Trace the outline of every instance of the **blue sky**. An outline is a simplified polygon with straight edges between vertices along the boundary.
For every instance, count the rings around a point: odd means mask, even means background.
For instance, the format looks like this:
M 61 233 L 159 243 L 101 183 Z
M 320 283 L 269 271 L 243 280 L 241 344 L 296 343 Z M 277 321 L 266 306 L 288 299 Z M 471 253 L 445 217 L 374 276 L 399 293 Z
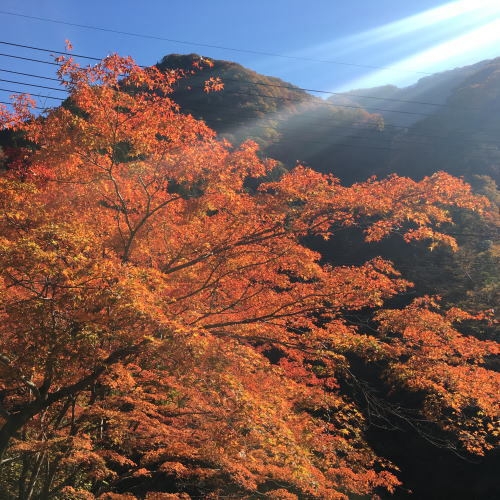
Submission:
M 301 87 L 334 91 L 388 84 L 409 85 L 427 74 L 473 63 L 483 59 L 500 56 L 500 46 L 496 43 L 500 29 L 500 0 L 460 0 L 449 2 L 433 0 L 257 0 L 250 1 L 232 0 L 147 0 L 139 1 L 121 0 L 2 0 L 0 15 L 2 30 L 0 41 L 29 45 L 63 51 L 65 38 L 72 41 L 75 53 L 101 57 L 112 52 L 133 56 L 139 64 L 151 65 L 169 53 L 196 53 L 215 58 L 235 61 L 259 72 L 279 77 Z M 44 75 L 53 74 L 54 66 L 0 56 L 0 69 Z M 171 40 L 162 40 L 95 30 L 10 15 L 6 12 L 147 35 Z M 0 52 L 25 57 L 50 60 L 49 54 L 4 45 L 0 45 Z M 35 81 L 29 78 L 0 72 L 0 78 L 27 82 Z M 1 88 L 22 89 L 19 85 L 0 81 Z M 8 96 L 5 92 L 0 95 L 0 101 Z M 58 95 L 46 88 L 46 94 Z

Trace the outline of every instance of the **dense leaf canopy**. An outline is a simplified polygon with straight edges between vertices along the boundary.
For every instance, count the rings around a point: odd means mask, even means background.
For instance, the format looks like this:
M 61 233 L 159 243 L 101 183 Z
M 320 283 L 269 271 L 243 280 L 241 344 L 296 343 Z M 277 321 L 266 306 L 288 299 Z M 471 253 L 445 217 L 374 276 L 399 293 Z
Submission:
M 348 494 L 371 494 L 381 487 L 392 492 L 399 483 L 392 465 L 372 451 L 364 439 L 364 416 L 342 388 L 343 381 L 351 380 L 350 354 L 384 367 L 386 384 L 422 395 L 421 415 L 437 424 L 467 452 L 481 454 L 495 445 L 498 377 L 485 362 L 498 351 L 497 344 L 461 334 L 455 324 L 475 317 L 457 309 L 442 312 L 437 301 L 427 297 L 399 309 L 384 308 L 385 301 L 411 287 L 390 262 L 378 257 L 357 266 L 323 265 L 319 254 L 301 244 L 305 235 L 334 239 L 337 230 L 364 224 L 366 241 L 377 241 L 396 231 L 406 239 L 455 246 L 455 241 L 437 229 L 450 220 L 449 207 L 485 212 L 487 200 L 473 195 L 466 183 L 440 172 L 418 182 L 397 176 L 344 186 L 335 178 L 298 166 L 271 183 L 264 180 L 276 163 L 258 158 L 256 144 L 248 142 L 235 149 L 219 139 L 204 123 L 182 113 L 168 96 L 181 74 L 140 68 L 130 60 L 111 55 L 97 66 L 81 69 L 70 60 L 61 60 L 60 77 L 72 95 L 66 105 L 32 118 L 26 99 L 19 102 L 15 114 L 2 110 L 3 125 L 23 132 L 29 146 L 18 152 L 0 181 L 0 420 L 1 482 L 7 498 L 186 498 L 190 495 L 206 498 L 346 498 Z M 348 322 L 347 312 L 374 311 L 378 327 L 370 333 Z M 209 80 L 207 90 L 219 86 L 219 81 Z

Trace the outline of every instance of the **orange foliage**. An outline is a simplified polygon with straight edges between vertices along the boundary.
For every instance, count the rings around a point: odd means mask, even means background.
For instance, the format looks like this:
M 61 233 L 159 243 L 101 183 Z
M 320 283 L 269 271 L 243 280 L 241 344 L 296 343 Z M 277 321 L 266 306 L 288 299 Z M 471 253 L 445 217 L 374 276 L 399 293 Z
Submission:
M 450 309 L 447 314 L 441 314 L 437 302 L 424 297 L 401 310 L 388 310 L 379 312 L 377 316 L 381 326 L 381 333 L 390 335 L 388 341 L 393 358 L 387 376 L 414 391 L 424 390 L 427 394 L 424 411 L 426 416 L 433 421 L 439 422 L 444 429 L 455 433 L 469 452 L 482 455 L 485 450 L 491 449 L 498 443 L 498 431 L 496 427 L 498 416 L 498 396 L 500 392 L 500 379 L 497 373 L 484 367 L 485 359 L 489 356 L 499 356 L 500 346 L 496 342 L 479 340 L 475 337 L 463 335 L 454 327 L 454 323 L 475 317 L 457 309 Z
M 320 255 L 300 244 L 303 236 L 314 234 L 330 239 L 333 228 L 367 223 L 366 240 L 375 241 L 397 230 L 408 240 L 423 239 L 455 245 L 453 240 L 437 232 L 436 226 L 449 221 L 448 207 L 457 206 L 483 211 L 485 200 L 473 196 L 466 184 L 441 172 L 418 183 L 398 176 L 342 187 L 336 179 L 299 166 L 275 182 L 263 182 L 251 193 L 245 180 L 262 177 L 274 168 L 272 160 L 260 160 L 251 141 L 234 151 L 201 122 L 182 114 L 167 96 L 180 74 L 138 68 L 131 60 L 112 55 L 92 68 L 79 68 L 70 60 L 62 59 L 59 73 L 71 94 L 67 104 L 26 121 L 26 107 L 11 115 L 2 110 L 3 126 L 17 126 L 34 145 L 21 179 L 15 169 L 0 177 L 0 342 L 1 412 L 0 447 L 3 453 L 25 453 L 50 464 L 39 480 L 40 491 L 65 490 L 71 498 L 82 498 L 84 486 L 99 498 L 135 498 L 124 485 L 148 484 L 148 478 L 163 477 L 165 484 L 197 484 L 207 499 L 225 495 L 243 499 L 258 491 L 270 498 L 347 498 L 347 494 L 369 494 L 379 487 L 392 491 L 399 483 L 390 464 L 376 456 L 363 439 L 364 419 L 358 407 L 339 391 L 338 377 L 348 370 L 347 351 L 372 359 L 389 359 L 388 378 L 393 384 L 427 392 L 425 414 L 456 435 L 472 453 L 491 448 L 498 379 L 482 362 L 497 350 L 494 344 L 463 336 L 450 325 L 453 319 L 418 301 L 403 310 L 379 312 L 380 336 L 365 335 L 343 319 L 344 312 L 383 306 L 385 300 L 411 287 L 388 262 L 379 257 L 357 267 L 320 265 Z M 189 498 L 186 493 L 150 491 L 147 498 Z M 279 350 L 281 359 L 271 363 L 271 349 Z M 217 89 L 221 82 L 211 81 L 207 87 Z M 473 417 L 463 414 L 473 404 Z

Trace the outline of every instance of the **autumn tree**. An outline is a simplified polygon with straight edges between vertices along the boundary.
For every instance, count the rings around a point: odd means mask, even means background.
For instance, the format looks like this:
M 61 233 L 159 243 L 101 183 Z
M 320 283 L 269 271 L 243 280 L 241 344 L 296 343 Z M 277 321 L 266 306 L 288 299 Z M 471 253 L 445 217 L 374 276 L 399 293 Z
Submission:
M 378 257 L 358 266 L 323 265 L 319 254 L 301 244 L 306 235 L 331 238 L 339 228 L 365 224 L 367 241 L 376 241 L 397 230 L 408 241 L 419 239 L 454 246 L 456 242 L 436 229 L 449 220 L 449 206 L 483 212 L 486 200 L 473 196 L 465 183 L 442 172 L 417 182 L 395 176 L 344 187 L 334 178 L 299 166 L 272 182 L 264 180 L 276 164 L 258 158 L 256 145 L 250 142 L 236 149 L 218 139 L 205 124 L 181 113 L 168 96 L 181 73 L 138 68 L 131 60 L 112 55 L 93 67 L 82 68 L 63 58 L 58 74 L 71 95 L 66 103 L 37 117 L 29 114 L 29 100 L 19 99 L 14 112 L 1 111 L 2 124 L 23 133 L 26 145 L 0 179 L 0 468 L 0 478 L 6 498 L 187 498 L 191 495 L 212 498 L 346 498 L 348 494 L 370 494 L 382 487 L 392 492 L 399 483 L 392 465 L 372 451 L 364 439 L 364 414 L 342 390 L 341 382 L 350 378 L 349 352 L 371 362 L 384 363 L 386 383 L 424 394 L 422 412 L 470 452 L 481 454 L 495 445 L 498 378 L 486 363 L 498 346 L 459 333 L 456 322 L 473 318 L 462 310 L 441 311 L 433 298 L 418 300 L 401 309 L 384 308 L 385 301 L 411 286 L 388 261 Z M 373 311 L 380 327 L 371 333 L 348 322 L 346 312 Z M 214 78 L 206 83 L 208 91 L 221 85 Z

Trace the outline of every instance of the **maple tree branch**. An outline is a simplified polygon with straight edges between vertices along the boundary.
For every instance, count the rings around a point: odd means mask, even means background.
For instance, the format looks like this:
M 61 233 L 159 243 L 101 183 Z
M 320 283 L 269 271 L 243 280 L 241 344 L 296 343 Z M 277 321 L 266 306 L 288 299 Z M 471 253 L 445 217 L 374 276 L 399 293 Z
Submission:
M 5 366 L 14 372 L 22 383 L 32 392 L 37 400 L 41 400 L 41 395 L 38 387 L 31 381 L 24 376 L 22 374 L 18 369 L 13 366 L 11 360 L 5 355 L 0 353 L 0 362 Z
M 280 228 L 279 224 L 275 226 L 264 230 L 259 233 L 255 233 L 244 238 L 229 245 L 225 245 L 221 247 L 212 249 L 211 251 L 203 254 L 185 263 L 173 267 L 167 268 L 163 267 L 162 271 L 167 275 L 186 268 L 208 259 L 209 257 L 221 254 L 232 248 L 259 243 L 270 239 L 279 237 L 287 234 L 286 231 L 275 232 Z
M 254 342 L 262 342 L 285 347 L 291 349 L 295 349 L 304 353 L 309 354 L 315 354 L 317 351 L 315 347 L 307 346 L 301 344 L 289 342 L 275 338 L 276 337 L 269 337 L 257 335 L 241 335 L 230 332 L 223 330 L 214 330 L 209 332 L 219 338 L 229 338 L 245 342 L 253 341 Z
M 206 329 L 211 330 L 215 328 L 220 328 L 230 326 L 243 325 L 248 324 L 265 322 L 270 319 L 274 319 L 287 318 L 306 314 L 318 311 L 320 308 L 316 306 L 311 306 L 311 307 L 285 313 L 278 314 L 277 312 L 287 307 L 286 306 L 279 308 L 273 312 L 259 316 L 250 318 L 246 318 L 242 320 L 224 322 L 205 325 L 201 325 Z M 293 305 L 298 302 L 294 302 L 287 305 Z
M 120 191 L 118 183 L 114 176 L 113 176 L 111 168 L 108 168 L 108 174 L 109 178 L 112 182 L 115 193 L 120 203 L 121 207 L 121 212 L 124 216 L 125 222 L 130 233 L 132 232 L 132 225 L 128 216 L 129 211 L 126 203 Z
M 254 291 L 252 294 L 248 295 L 248 291 L 253 288 L 254 288 L 254 284 L 248 283 L 240 296 L 233 301 L 227 304 L 223 307 L 216 310 L 212 310 L 202 315 L 191 323 L 189 325 L 193 325 L 211 316 L 217 315 L 221 315 L 228 311 L 234 312 L 234 309 L 236 306 L 244 301 L 249 300 L 257 296 L 266 290 L 264 286 Z M 250 305 L 246 310 L 252 309 L 252 305 Z
M 138 222 L 133 229 L 129 228 L 130 234 L 127 242 L 125 246 L 123 260 L 126 261 L 129 259 L 130 251 L 133 241 L 138 232 L 141 228 L 155 213 L 164 208 L 169 204 L 181 198 L 180 196 L 176 196 L 178 197 L 173 197 L 161 203 L 154 208 L 150 210 L 149 201 L 148 199 L 148 206 L 146 212 L 142 218 Z
M 77 382 L 51 393 L 45 394 L 43 398 L 40 395 L 38 388 L 32 383 L 27 384 L 32 390 L 36 389 L 37 399 L 26 404 L 17 412 L 11 413 L 4 424 L 0 429 L 0 460 L 2 459 L 11 437 L 29 421 L 33 417 L 56 402 L 73 395 L 87 388 L 105 372 L 109 367 L 130 355 L 138 353 L 142 347 L 149 344 L 149 340 L 145 339 L 138 343 L 123 347 L 114 351 L 105 359 L 88 375 Z M 0 360 L 5 364 L 7 359 L 3 354 Z
M 84 389 L 85 389 L 101 375 L 105 372 L 107 368 L 120 361 L 130 355 L 138 353 L 143 346 L 147 345 L 150 341 L 146 339 L 136 344 L 135 344 L 118 349 L 112 353 L 104 360 L 101 363 L 92 373 L 79 381 L 71 385 L 49 394 L 46 398 L 47 402 L 47 406 L 59 400 L 77 393 Z
M 365 409 L 369 422 L 373 425 L 380 428 L 388 430 L 404 430 L 404 428 L 394 423 L 394 418 L 407 425 L 426 441 L 434 447 L 448 449 L 457 456 L 462 459 L 473 463 L 475 462 L 467 458 L 465 454 L 460 452 L 456 445 L 449 439 L 441 438 L 431 434 L 430 430 L 423 428 L 423 424 L 430 425 L 434 423 L 424 418 L 418 418 L 419 411 L 409 408 L 405 408 L 398 404 L 394 404 L 377 396 L 376 391 L 365 381 L 360 379 L 348 368 L 344 366 L 344 370 L 349 376 L 347 382 L 360 392 L 365 402 Z M 381 425 L 375 421 L 380 420 L 386 423 Z

